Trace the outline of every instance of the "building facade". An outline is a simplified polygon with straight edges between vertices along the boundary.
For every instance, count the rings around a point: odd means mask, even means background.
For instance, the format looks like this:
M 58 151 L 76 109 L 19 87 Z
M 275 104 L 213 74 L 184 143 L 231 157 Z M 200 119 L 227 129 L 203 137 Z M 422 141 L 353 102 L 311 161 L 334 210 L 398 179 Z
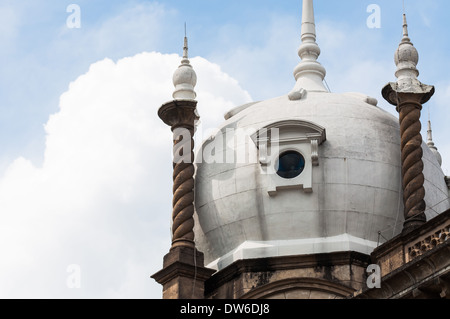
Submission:
M 362 298 L 448 298 L 450 204 L 448 179 L 441 169 L 442 159 L 432 139 L 431 122 L 426 144 L 421 135 L 420 117 L 422 106 L 434 95 L 434 87 L 418 81 L 418 52 L 410 41 L 405 15 L 403 26 L 403 37 L 395 55 L 397 81 L 388 84 L 383 90 L 383 97 L 397 108 L 399 119 L 379 108 L 377 99 L 358 93 L 331 93 L 324 84 L 326 69 L 319 63 L 320 49 L 316 41 L 313 0 L 303 0 L 301 43 L 298 51 L 301 62 L 294 68 L 295 86 L 287 95 L 241 106 L 229 111 L 217 134 L 206 141 L 201 148 L 202 156 L 207 149 L 212 158 L 194 166 L 193 136 L 199 115 L 196 111 L 195 72 L 189 62 L 186 38 L 182 64 L 174 76 L 174 100 L 163 105 L 158 115 L 174 132 L 174 177 L 173 241 L 171 249 L 164 259 L 163 269 L 152 277 L 163 286 L 163 298 L 202 299 L 253 299 L 268 298 L 309 299 Z

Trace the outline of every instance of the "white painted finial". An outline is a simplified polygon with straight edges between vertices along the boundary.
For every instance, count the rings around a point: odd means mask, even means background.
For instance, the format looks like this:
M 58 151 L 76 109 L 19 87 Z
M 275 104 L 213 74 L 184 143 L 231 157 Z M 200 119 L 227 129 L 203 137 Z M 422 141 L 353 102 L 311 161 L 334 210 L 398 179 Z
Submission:
M 177 100 L 195 100 L 196 96 L 194 89 L 196 85 L 197 81 L 197 77 L 195 72 L 190 63 L 188 55 L 188 39 L 186 33 L 186 24 L 185 27 L 185 32 L 183 52 L 183 58 L 179 67 L 175 72 L 173 76 L 173 83 L 175 87 L 175 90 L 173 94 L 173 98 Z
M 403 37 L 402 42 L 410 42 L 410 40 L 408 32 L 408 26 L 406 16 L 406 14 L 403 14 Z
M 403 14 L 403 36 L 398 48 L 395 53 L 394 59 L 397 67 L 395 74 L 397 81 L 389 83 L 382 90 L 383 97 L 390 103 L 398 107 L 398 102 L 397 95 L 400 93 L 417 93 L 424 94 L 421 103 L 424 104 L 434 95 L 435 91 L 434 86 L 424 84 L 420 82 L 418 78 L 419 74 L 419 70 L 416 68 L 419 61 L 419 55 L 417 50 L 414 46 L 409 36 L 406 14 Z
M 427 140 L 427 144 L 430 149 L 436 157 L 438 161 L 439 165 L 443 166 L 442 165 L 442 157 L 438 151 L 438 150 L 433 141 L 432 134 L 431 122 L 429 119 L 428 123 Z
M 418 79 L 419 73 L 417 66 L 419 60 L 419 56 L 418 52 L 411 41 L 409 37 L 408 30 L 408 26 L 406 18 L 406 14 L 403 14 L 403 36 L 400 44 L 395 54 L 395 63 L 397 67 L 397 70 L 395 74 L 398 79 L 397 81 L 398 87 L 401 91 L 404 90 L 412 91 L 421 90 L 421 84 Z
M 321 52 L 320 48 L 316 42 L 316 33 L 314 13 L 313 0 L 303 0 L 302 23 L 301 37 L 302 43 L 298 51 L 298 54 L 302 60 L 294 69 L 294 76 L 297 81 L 293 91 L 289 95 L 292 101 L 303 95 L 298 92 L 311 91 L 328 92 L 323 82 L 326 75 L 326 70 L 317 60 Z

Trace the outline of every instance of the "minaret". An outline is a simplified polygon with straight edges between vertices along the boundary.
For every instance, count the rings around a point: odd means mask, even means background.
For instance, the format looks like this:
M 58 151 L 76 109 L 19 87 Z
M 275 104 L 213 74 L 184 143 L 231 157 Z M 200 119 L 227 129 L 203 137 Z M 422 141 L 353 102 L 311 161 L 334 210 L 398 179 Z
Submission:
M 416 67 L 419 60 L 418 52 L 412 44 L 408 34 L 408 27 L 405 13 L 403 16 L 403 37 L 399 46 L 395 54 L 395 61 L 397 68 L 396 74 L 397 82 L 387 84 L 382 91 L 383 97 L 390 103 L 396 106 L 400 116 L 401 154 L 404 206 L 404 214 L 405 220 L 403 232 L 405 233 L 424 224 L 426 221 L 425 210 L 426 208 L 423 170 L 424 166 L 422 159 L 423 155 L 421 129 L 421 124 L 420 120 L 422 107 L 433 95 L 435 91 L 435 87 L 423 84 L 418 80 L 419 72 Z
M 320 48 L 316 42 L 316 33 L 313 0 L 303 0 L 301 37 L 302 43 L 299 48 L 298 54 L 302 61 L 294 68 L 294 75 L 296 82 L 295 86 L 289 95 L 290 100 L 298 100 L 302 98 L 306 92 L 304 91 L 328 92 L 323 83 L 326 74 L 326 70 L 317 60 L 321 52 Z
M 438 150 L 433 141 L 432 132 L 431 122 L 429 119 L 428 123 L 427 140 L 427 144 L 430 149 L 436 157 L 438 161 L 439 165 L 443 166 L 442 165 L 442 158 Z
M 204 283 L 215 271 L 205 268 L 203 253 L 196 250 L 194 239 L 194 179 L 195 169 L 193 164 L 194 156 L 194 133 L 196 123 L 199 119 L 197 108 L 196 94 L 194 90 L 197 80 L 196 74 L 190 63 L 188 56 L 188 40 L 186 35 L 184 39 L 183 57 L 181 64 L 172 77 L 175 88 L 173 95 L 174 100 L 162 105 L 158 112 L 159 116 L 165 124 L 171 127 L 173 134 L 173 182 L 172 243 L 170 251 L 164 258 L 163 269 L 151 277 L 163 286 L 163 299 L 204 299 Z

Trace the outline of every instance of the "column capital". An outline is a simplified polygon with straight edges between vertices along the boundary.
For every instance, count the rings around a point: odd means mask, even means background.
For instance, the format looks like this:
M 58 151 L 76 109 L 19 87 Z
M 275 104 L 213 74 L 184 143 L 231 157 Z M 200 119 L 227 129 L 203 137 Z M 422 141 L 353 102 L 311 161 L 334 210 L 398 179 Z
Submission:
M 193 130 L 195 126 L 195 124 L 200 118 L 196 108 L 197 106 L 197 101 L 193 100 L 173 100 L 162 105 L 158 111 L 158 115 L 163 122 L 167 125 L 171 127 L 172 130 L 181 127 Z
M 422 110 L 422 105 L 428 102 L 435 93 L 435 86 L 426 85 L 421 83 L 413 89 L 411 88 L 403 88 L 399 87 L 398 83 L 394 82 L 390 82 L 383 88 L 382 92 L 383 98 L 391 104 L 397 107 L 397 112 L 403 103 L 416 103 Z

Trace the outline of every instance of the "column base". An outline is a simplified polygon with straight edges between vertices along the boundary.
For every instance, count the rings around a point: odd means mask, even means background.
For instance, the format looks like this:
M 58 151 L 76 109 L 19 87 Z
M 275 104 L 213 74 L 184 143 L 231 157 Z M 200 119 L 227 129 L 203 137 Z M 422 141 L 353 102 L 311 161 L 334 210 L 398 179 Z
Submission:
M 194 248 L 179 246 L 172 248 L 168 254 L 164 258 L 163 269 L 152 276 L 157 282 L 163 286 L 163 299 L 205 299 L 205 281 L 211 277 L 216 271 L 204 267 L 204 255 Z
M 427 221 L 427 219 L 425 213 L 423 213 L 409 219 L 404 222 L 402 234 L 406 234 L 424 225 Z

